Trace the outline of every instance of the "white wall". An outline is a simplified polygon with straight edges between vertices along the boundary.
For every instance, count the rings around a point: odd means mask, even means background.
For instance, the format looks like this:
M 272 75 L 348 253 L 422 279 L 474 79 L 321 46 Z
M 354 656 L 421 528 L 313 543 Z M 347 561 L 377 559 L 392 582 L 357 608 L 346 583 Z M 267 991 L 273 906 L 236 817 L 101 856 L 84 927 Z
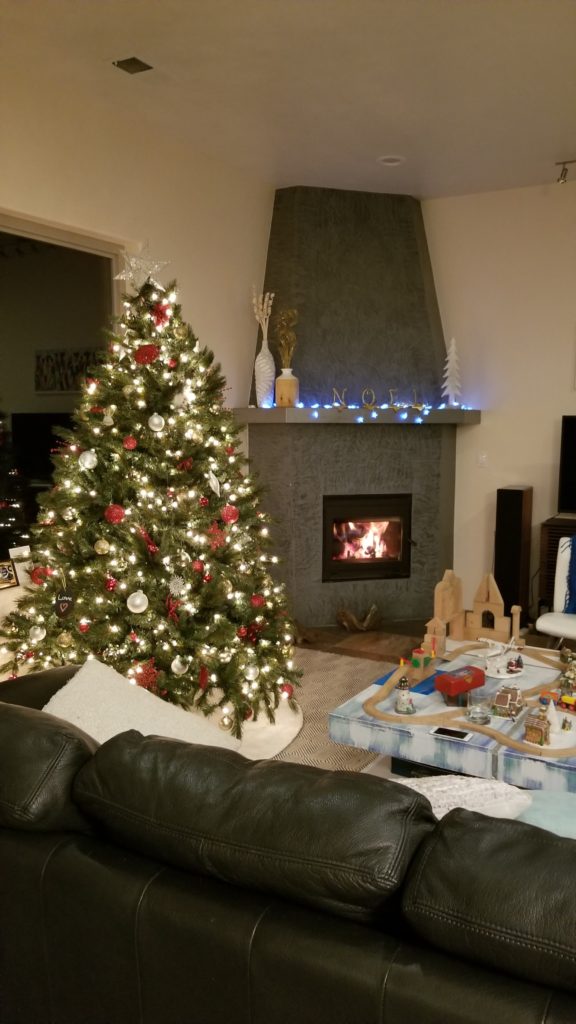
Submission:
M 493 568 L 496 489 L 510 485 L 530 484 L 534 487 L 532 573 L 537 573 L 540 522 L 556 512 L 561 415 L 576 413 L 576 183 L 427 201 L 422 206 L 446 341 L 455 336 L 459 352 L 463 398 L 470 406 L 483 410 L 481 425 L 458 429 L 457 451 L 454 570 L 462 577 L 467 607 L 483 573 Z M 478 466 L 481 455 L 486 454 L 486 467 Z M 537 600 L 537 579 L 532 588 Z
M 202 155 L 202 138 L 195 147 L 168 140 L 159 127 L 146 124 L 145 104 L 140 118 L 124 117 L 121 111 L 82 103 L 72 90 L 65 91 L 48 81 L 33 83 L 31 68 L 20 68 L 15 60 L 11 68 L 10 97 L 2 117 L 2 174 L 0 180 L 0 207 L 9 212 L 124 243 L 134 248 L 146 242 L 152 255 L 172 261 L 160 277 L 164 282 L 177 277 L 184 317 L 221 363 L 228 382 L 230 406 L 247 405 L 257 336 L 251 305 L 252 284 L 262 286 L 274 190 L 268 183 L 250 180 L 233 168 Z

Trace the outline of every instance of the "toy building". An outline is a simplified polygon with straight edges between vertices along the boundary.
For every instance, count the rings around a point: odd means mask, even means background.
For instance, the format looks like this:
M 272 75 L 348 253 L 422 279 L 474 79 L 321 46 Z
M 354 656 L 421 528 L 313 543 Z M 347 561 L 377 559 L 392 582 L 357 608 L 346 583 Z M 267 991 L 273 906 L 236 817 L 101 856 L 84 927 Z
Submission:
M 452 672 L 441 672 L 436 675 L 434 682 L 435 689 L 442 693 L 445 703 L 450 706 L 461 706 L 466 703 L 466 695 L 470 690 L 485 685 L 485 674 L 483 670 L 475 666 L 465 666 Z
M 502 686 L 497 690 L 493 700 L 493 714 L 502 717 L 514 718 L 524 709 L 524 699 L 522 693 L 519 687 L 511 686 Z
M 538 744 L 542 746 L 550 744 L 550 724 L 547 718 L 547 710 L 544 706 L 537 711 L 528 715 L 525 721 L 525 729 L 524 738 L 526 741 Z
M 446 570 L 442 580 L 436 585 L 434 593 L 434 617 L 428 623 L 423 646 L 437 640 L 436 651 L 440 654 L 440 645 L 444 651 L 447 636 L 454 640 L 462 641 L 483 638 L 506 643 L 513 639 L 518 643 L 523 644 L 520 638 L 520 606 L 514 605 L 511 609 L 511 616 L 504 615 L 504 602 L 494 577 L 489 573 L 484 576 L 475 594 L 472 610 L 463 610 L 461 579 L 455 575 L 454 570 Z

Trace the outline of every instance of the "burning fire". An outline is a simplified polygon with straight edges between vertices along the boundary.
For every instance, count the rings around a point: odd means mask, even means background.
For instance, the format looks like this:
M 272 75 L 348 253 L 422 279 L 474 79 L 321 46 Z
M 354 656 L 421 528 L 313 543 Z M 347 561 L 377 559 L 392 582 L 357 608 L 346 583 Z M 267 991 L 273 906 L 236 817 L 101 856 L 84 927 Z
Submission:
M 341 560 L 349 559 L 360 560 L 370 560 L 390 558 L 398 558 L 398 538 L 393 535 L 401 532 L 400 523 L 391 524 L 390 520 L 373 521 L 369 520 L 345 521 L 338 520 L 333 522 L 332 530 L 333 540 L 333 549 L 332 560 Z M 386 534 L 391 525 L 396 527 L 387 538 Z

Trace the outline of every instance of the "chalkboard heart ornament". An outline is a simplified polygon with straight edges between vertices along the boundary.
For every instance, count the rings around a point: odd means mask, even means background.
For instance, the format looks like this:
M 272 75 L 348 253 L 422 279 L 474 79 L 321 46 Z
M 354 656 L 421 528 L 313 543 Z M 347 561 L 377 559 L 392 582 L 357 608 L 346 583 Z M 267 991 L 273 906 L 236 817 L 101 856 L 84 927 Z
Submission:
M 56 597 L 54 606 L 56 615 L 60 618 L 66 618 L 70 613 L 74 604 L 74 598 L 70 591 L 63 591 L 58 593 L 57 597 Z

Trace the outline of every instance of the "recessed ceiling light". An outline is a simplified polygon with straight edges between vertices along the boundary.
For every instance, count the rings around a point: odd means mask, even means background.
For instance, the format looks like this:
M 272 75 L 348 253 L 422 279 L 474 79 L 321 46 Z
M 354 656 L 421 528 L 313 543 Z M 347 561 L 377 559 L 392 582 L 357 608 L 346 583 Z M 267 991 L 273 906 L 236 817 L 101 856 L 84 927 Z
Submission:
M 112 62 L 114 66 L 129 74 L 136 74 L 153 69 L 153 67 L 136 57 L 128 58 Z
M 385 166 L 390 167 L 395 167 L 405 162 L 406 157 L 399 155 L 385 155 L 378 158 L 377 162 Z

